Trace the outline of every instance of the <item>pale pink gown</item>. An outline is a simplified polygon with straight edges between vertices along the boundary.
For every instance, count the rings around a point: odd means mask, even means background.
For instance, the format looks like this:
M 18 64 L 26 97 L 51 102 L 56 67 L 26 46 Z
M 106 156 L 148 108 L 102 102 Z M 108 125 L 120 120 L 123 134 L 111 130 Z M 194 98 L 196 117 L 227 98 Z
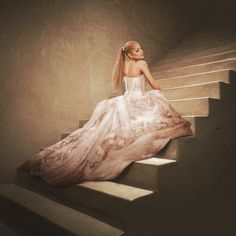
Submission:
M 192 135 L 190 123 L 180 116 L 173 108 L 160 90 L 155 90 L 145 91 L 145 79 L 142 74 L 141 76 L 131 77 L 125 76 L 123 77 L 126 89 L 124 94 L 110 99 L 103 100 L 97 104 L 90 119 L 83 127 L 76 130 L 62 140 L 42 150 L 33 156 L 20 167 L 27 170 L 33 175 L 39 176 L 51 185 L 66 185 L 74 183 L 79 183 L 85 180 L 111 180 L 118 176 L 128 165 L 134 161 L 153 157 L 156 154 L 168 143 L 170 139 L 182 136 Z

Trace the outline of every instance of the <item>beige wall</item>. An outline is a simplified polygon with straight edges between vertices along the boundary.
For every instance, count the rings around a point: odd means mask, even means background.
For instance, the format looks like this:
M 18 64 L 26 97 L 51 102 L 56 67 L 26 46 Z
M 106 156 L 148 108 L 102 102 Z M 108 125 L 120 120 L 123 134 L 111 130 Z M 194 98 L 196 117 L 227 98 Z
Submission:
M 118 48 L 122 46 L 126 40 L 138 40 L 144 47 L 146 59 L 150 65 L 162 55 L 168 48 L 188 31 L 189 25 L 180 8 L 174 1 L 162 0 L 149 1 L 137 0 L 84 0 L 32 1 L 20 0 L 10 1 L 1 1 L 0 25 L 1 29 L 0 40 L 1 45 L 0 60 L 0 75 L 1 82 L 0 86 L 1 128 L 1 156 L 0 171 L 1 175 L 0 182 L 7 182 L 14 174 L 15 168 L 39 150 L 43 146 L 48 146 L 60 140 L 60 134 L 66 131 L 70 132 L 78 128 L 79 120 L 89 118 L 95 106 L 99 101 L 108 97 L 111 93 L 111 72 Z
M 236 13 L 236 0 L 226 0 L 222 1 L 210 0 L 196 0 L 198 1 L 190 0 L 177 0 L 177 1 L 183 10 L 183 12 L 187 17 L 190 21 L 192 26 L 191 25 L 192 31 L 204 30 L 210 28 L 229 27 L 236 27 L 235 13 Z

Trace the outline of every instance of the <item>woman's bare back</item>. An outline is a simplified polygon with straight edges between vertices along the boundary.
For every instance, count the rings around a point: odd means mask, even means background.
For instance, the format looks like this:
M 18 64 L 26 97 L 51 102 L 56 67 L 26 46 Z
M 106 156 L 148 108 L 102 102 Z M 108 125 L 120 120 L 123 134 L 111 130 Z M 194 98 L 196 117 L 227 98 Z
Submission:
M 144 73 L 142 73 L 139 61 L 135 62 L 137 61 L 126 60 L 125 63 L 124 68 L 124 72 L 125 76 L 128 76 L 133 77 L 142 75 Z
M 159 85 L 155 80 L 151 74 L 148 66 L 147 62 L 143 60 L 134 61 L 132 60 L 126 60 L 124 66 L 124 75 L 127 76 L 134 77 L 144 75 L 144 78 L 149 82 L 150 86 L 154 89 L 156 89 L 160 90 L 160 86 Z

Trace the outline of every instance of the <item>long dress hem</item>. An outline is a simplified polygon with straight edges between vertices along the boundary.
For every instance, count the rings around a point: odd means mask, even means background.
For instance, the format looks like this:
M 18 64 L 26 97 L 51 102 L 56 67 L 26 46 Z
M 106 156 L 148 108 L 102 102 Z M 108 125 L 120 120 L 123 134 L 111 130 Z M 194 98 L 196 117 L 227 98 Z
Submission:
M 135 161 L 150 158 L 156 155 L 171 139 L 184 136 L 193 135 L 189 122 L 180 116 L 178 112 L 173 108 L 160 90 L 156 90 L 144 91 L 145 80 L 142 76 L 132 77 L 125 76 L 124 79 L 126 89 L 124 95 L 119 96 L 109 99 L 103 100 L 97 104 L 90 119 L 83 127 L 76 130 L 62 140 L 42 150 L 34 155 L 19 167 L 34 175 L 39 176 L 45 181 L 54 186 L 66 186 L 72 184 L 80 183 L 86 180 L 110 180 L 114 179 L 130 164 Z

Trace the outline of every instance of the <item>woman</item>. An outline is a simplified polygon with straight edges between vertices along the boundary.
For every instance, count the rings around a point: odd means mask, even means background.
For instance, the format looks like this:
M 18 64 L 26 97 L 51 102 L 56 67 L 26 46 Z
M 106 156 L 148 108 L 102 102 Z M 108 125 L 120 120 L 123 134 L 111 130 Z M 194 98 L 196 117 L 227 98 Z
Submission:
M 79 183 L 86 180 L 110 180 L 116 178 L 131 162 L 153 157 L 157 153 L 173 138 L 183 136 L 192 135 L 189 122 L 182 118 L 172 107 L 162 93 L 158 84 L 153 78 L 145 61 L 143 51 L 139 43 L 135 41 L 129 41 L 119 50 L 113 70 L 113 88 L 116 92 L 125 89 L 124 94 L 110 99 L 103 100 L 97 104 L 91 117 L 84 127 L 76 130 L 62 140 L 40 151 L 20 167 L 27 170 L 33 175 L 39 176 L 51 185 L 66 185 L 74 183 Z M 144 91 L 145 78 L 154 90 Z M 127 54 L 128 60 L 124 59 Z

